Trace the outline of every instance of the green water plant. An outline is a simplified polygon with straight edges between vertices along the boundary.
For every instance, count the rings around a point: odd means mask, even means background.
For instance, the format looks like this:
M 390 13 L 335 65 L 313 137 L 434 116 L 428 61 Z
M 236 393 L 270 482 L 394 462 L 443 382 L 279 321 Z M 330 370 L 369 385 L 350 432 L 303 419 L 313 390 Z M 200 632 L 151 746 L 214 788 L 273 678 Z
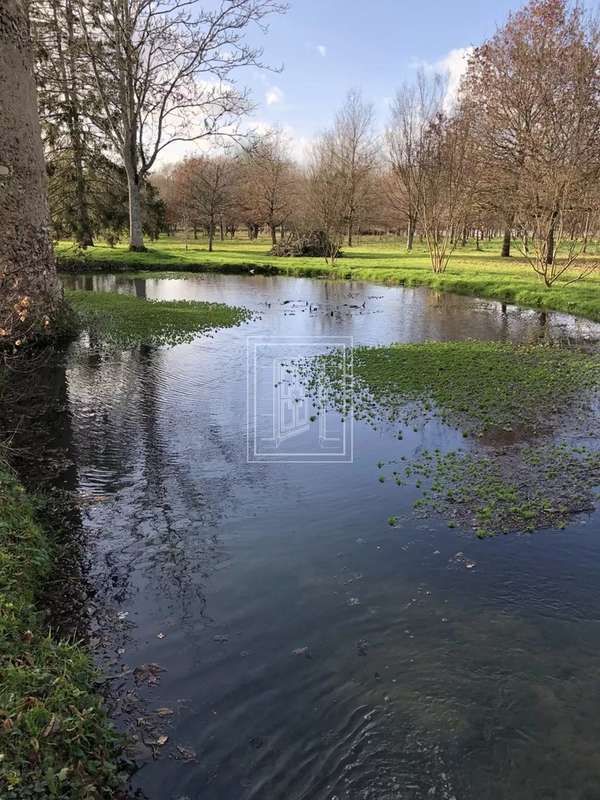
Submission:
M 65 290 L 65 297 L 78 314 L 81 327 L 97 338 L 125 346 L 141 343 L 155 345 L 172 345 L 191 340 L 200 334 L 209 334 L 220 328 L 232 327 L 240 324 L 251 317 L 251 312 L 246 309 L 215 303 L 192 301 L 152 301 L 114 292 L 99 292 L 76 290 Z
M 309 394 L 345 414 L 351 402 L 355 417 L 375 428 L 400 425 L 417 431 L 435 419 L 459 430 L 471 443 L 468 449 L 417 451 L 410 456 L 403 452 L 395 462 L 378 462 L 379 480 L 383 482 L 388 466 L 398 487 L 410 482 L 421 493 L 414 505 L 418 514 L 440 513 L 446 517 L 451 527 L 470 527 L 479 538 L 511 531 L 529 532 L 541 528 L 564 528 L 574 514 L 593 510 L 595 501 L 594 490 L 600 483 L 600 451 L 573 444 L 574 437 L 585 433 L 593 444 L 597 415 L 597 402 L 600 385 L 600 356 L 580 350 L 546 345 L 519 346 L 506 343 L 465 341 L 401 344 L 383 347 L 358 347 L 353 350 L 354 375 L 348 375 L 345 357 L 337 351 L 295 363 Z M 560 431 L 561 442 L 554 441 Z

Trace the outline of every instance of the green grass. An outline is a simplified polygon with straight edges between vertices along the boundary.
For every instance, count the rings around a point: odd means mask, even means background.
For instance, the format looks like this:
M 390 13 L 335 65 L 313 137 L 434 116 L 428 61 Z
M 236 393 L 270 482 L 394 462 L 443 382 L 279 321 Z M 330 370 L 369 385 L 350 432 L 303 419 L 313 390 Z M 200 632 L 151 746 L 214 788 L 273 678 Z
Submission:
M 65 290 L 65 297 L 78 314 L 81 326 L 102 339 L 107 339 L 124 346 L 140 343 L 158 345 L 171 345 L 190 340 L 200 333 L 208 333 L 216 329 L 240 324 L 251 316 L 246 309 L 215 303 L 188 301 L 153 301 L 113 292 L 93 292 L 73 290 Z
M 252 242 L 242 239 L 216 243 L 214 252 L 209 254 L 205 241 L 190 242 L 187 247 L 181 239 L 163 237 L 156 243 L 149 243 L 147 253 L 131 253 L 122 245 L 113 248 L 100 244 L 86 251 L 84 256 L 77 254 L 70 242 L 59 242 L 56 249 L 60 269 L 93 271 L 136 270 L 167 272 L 203 271 L 242 272 L 253 269 L 257 272 L 274 273 L 314 277 L 332 277 L 410 286 L 424 285 L 437 290 L 492 299 L 502 302 L 536 308 L 562 311 L 600 321 L 600 272 L 596 272 L 582 280 L 570 285 L 558 284 L 548 290 L 523 258 L 516 256 L 506 259 L 499 258 L 500 242 L 484 242 L 480 252 L 472 245 L 458 247 L 445 273 L 439 276 L 432 273 L 427 252 L 421 245 L 409 253 L 400 242 L 370 241 L 345 250 L 345 254 L 332 269 L 322 259 L 274 257 L 268 255 L 270 244 L 265 241 Z
M 38 522 L 41 509 L 25 492 L 22 486 L 4 469 L 0 469 L 0 796 L 5 800 L 24 800 L 28 798 L 73 798 L 112 797 L 120 782 L 116 767 L 117 738 L 107 720 L 99 697 L 93 689 L 95 674 L 90 658 L 82 646 L 56 639 L 47 628 L 37 608 L 40 594 L 52 568 L 54 544 Z

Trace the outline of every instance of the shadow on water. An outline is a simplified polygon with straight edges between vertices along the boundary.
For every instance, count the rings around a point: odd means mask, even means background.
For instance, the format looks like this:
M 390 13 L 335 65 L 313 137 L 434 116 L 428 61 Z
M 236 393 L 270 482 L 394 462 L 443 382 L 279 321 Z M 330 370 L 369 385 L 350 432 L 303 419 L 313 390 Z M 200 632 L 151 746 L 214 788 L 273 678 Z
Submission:
M 600 339 L 600 326 L 551 313 L 542 321 L 537 313 L 424 290 L 277 277 L 208 275 L 171 280 L 89 275 L 67 279 L 78 288 L 127 292 L 151 299 L 196 299 L 234 303 L 261 313 L 248 324 L 169 349 L 108 350 L 82 337 L 45 377 L 64 401 L 56 419 L 43 421 L 73 457 L 69 480 L 78 493 L 96 597 L 96 625 L 111 631 L 103 662 L 117 676 L 121 712 L 136 707 L 139 769 L 132 785 L 153 800 L 343 800 L 363 800 L 593 798 L 600 782 L 599 724 L 593 701 L 600 672 L 600 519 L 597 512 L 576 520 L 565 531 L 481 540 L 412 513 L 416 490 L 377 481 L 376 462 L 431 448 L 454 449 L 463 441 L 458 432 L 435 420 L 399 441 L 390 433 L 355 423 L 354 463 L 246 463 L 246 336 L 353 336 L 356 343 L 467 339 L 574 342 L 594 347 Z M 386 523 L 392 513 L 400 520 L 394 528 Z M 140 668 L 157 664 L 156 675 Z M 159 733 L 169 738 L 157 747 Z

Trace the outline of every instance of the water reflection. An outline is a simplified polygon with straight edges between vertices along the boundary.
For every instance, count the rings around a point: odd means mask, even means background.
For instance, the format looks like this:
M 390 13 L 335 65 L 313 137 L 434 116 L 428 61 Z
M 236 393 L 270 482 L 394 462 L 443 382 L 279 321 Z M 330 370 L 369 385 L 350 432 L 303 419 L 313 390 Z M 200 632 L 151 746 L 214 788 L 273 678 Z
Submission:
M 252 323 L 170 349 L 105 350 L 85 340 L 72 347 L 67 360 L 68 409 L 79 493 L 98 499 L 87 507 L 85 526 L 93 542 L 93 579 L 124 622 L 119 664 L 131 669 L 152 662 L 163 667 L 159 685 L 141 688 L 150 709 L 169 707 L 175 714 L 159 721 L 170 738 L 157 761 L 149 759 L 135 776 L 135 785 L 153 800 L 188 797 L 208 800 L 296 800 L 435 798 L 507 800 L 593 797 L 600 780 L 600 762 L 595 753 L 599 725 L 593 702 L 600 664 L 600 546 L 598 513 L 576 522 L 565 531 L 483 541 L 412 514 L 416 491 L 377 481 L 376 462 L 425 449 L 459 447 L 463 437 L 435 420 L 399 442 L 391 433 L 356 425 L 354 464 L 247 464 L 246 459 L 246 335 L 352 335 L 357 343 L 474 338 L 519 341 L 546 339 L 592 343 L 600 341 L 600 326 L 560 315 L 505 309 L 498 304 L 415 289 L 274 277 L 205 275 L 173 280 L 88 276 L 68 280 L 80 288 L 128 292 L 153 299 L 200 299 L 244 305 L 261 313 Z M 398 527 L 386 525 L 390 514 L 399 515 Z

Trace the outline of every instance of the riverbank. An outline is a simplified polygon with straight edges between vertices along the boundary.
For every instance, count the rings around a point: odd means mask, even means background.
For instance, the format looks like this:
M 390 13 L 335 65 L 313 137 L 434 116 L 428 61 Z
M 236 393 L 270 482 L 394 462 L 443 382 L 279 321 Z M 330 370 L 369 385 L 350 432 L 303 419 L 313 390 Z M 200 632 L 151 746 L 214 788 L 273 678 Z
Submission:
M 277 274 L 307 277 L 370 281 L 391 285 L 424 286 L 441 291 L 479 297 L 536 309 L 560 311 L 600 321 L 600 271 L 570 285 L 558 284 L 548 290 L 524 259 L 516 255 L 506 260 L 499 257 L 499 242 L 485 242 L 478 251 L 473 245 L 458 248 L 444 274 L 433 274 L 428 256 L 423 247 L 408 252 L 396 242 L 369 242 L 346 250 L 344 256 L 332 267 L 321 259 L 276 257 L 268 255 L 269 245 L 266 241 L 253 242 L 243 239 L 216 243 L 214 252 L 209 253 L 205 242 L 187 242 L 177 239 L 161 238 L 142 253 L 129 252 L 123 244 L 113 248 L 99 244 L 82 254 L 77 253 L 70 242 L 60 242 L 56 249 L 59 270 L 67 272 L 150 272 L 161 275 L 206 272 Z
M 118 738 L 107 718 L 101 697 L 95 690 L 96 673 L 91 658 L 82 644 L 59 639 L 51 629 L 42 609 L 42 596 L 54 567 L 62 532 L 44 528 L 39 520 L 48 518 L 43 500 L 29 495 L 6 467 L 0 467 L 0 648 L 0 795 L 7 800 L 38 797 L 78 798 L 83 797 L 115 797 L 120 783 L 118 771 Z

